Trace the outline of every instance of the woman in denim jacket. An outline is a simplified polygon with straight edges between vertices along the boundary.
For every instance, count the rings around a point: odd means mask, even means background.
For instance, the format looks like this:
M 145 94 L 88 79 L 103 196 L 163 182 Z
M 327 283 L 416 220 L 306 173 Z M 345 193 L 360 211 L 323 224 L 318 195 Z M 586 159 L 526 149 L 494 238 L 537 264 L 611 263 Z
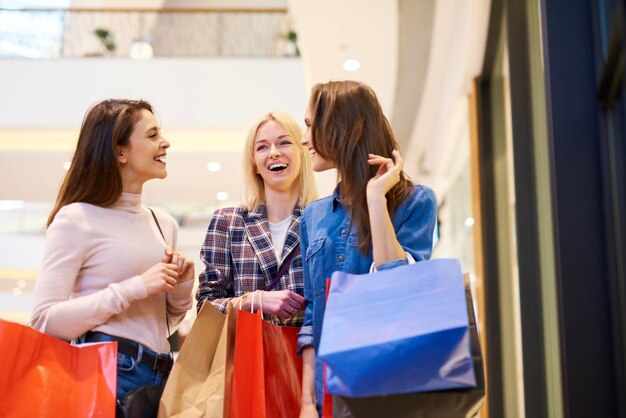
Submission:
M 402 170 L 403 163 L 398 144 L 373 90 L 367 85 L 352 81 L 336 81 L 314 86 L 305 118 L 307 129 L 302 143 L 311 153 L 313 171 L 320 172 L 333 168 L 337 168 L 339 184 L 332 195 L 312 203 L 305 209 L 301 222 L 301 243 L 304 262 L 305 318 L 298 340 L 298 345 L 303 355 L 303 387 L 301 417 L 317 417 L 322 404 L 322 363 L 316 359 L 326 301 L 326 281 L 335 270 L 356 274 L 367 273 L 372 268 L 382 270 L 405 264 L 411 259 L 419 261 L 430 258 L 436 215 L 436 199 L 433 191 L 423 186 L 413 185 Z

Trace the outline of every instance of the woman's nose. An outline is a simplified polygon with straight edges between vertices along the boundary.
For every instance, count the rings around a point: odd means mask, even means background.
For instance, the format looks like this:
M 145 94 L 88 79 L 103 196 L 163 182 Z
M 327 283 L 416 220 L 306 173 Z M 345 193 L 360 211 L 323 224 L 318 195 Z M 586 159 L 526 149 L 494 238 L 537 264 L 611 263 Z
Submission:
M 161 137 L 161 147 L 166 149 L 170 147 L 171 144 L 170 143 L 165 137 Z
M 273 144 L 270 147 L 270 156 L 275 156 L 280 155 L 280 152 L 277 147 Z

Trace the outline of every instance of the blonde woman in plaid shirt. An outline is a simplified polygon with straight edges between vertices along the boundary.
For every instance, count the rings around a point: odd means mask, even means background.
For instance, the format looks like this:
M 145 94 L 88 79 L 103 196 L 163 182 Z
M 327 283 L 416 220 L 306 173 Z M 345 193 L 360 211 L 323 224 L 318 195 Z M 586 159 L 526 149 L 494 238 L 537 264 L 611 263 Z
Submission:
M 230 300 L 236 305 L 242 302 L 242 309 L 250 309 L 252 300 L 249 296 L 259 290 L 263 310 L 268 320 L 275 324 L 289 326 L 301 326 L 304 306 L 303 291 L 302 260 L 299 247 L 300 219 L 303 207 L 317 198 L 310 158 L 301 143 L 302 131 L 293 118 L 285 113 L 273 112 L 265 115 L 251 127 L 246 142 L 243 168 L 245 176 L 244 191 L 244 202 L 241 206 L 218 209 L 211 219 L 200 256 L 206 268 L 199 276 L 200 285 L 196 294 L 199 309 L 206 299 L 223 311 Z M 289 268 L 272 291 L 262 291 L 272 282 L 282 263 L 293 251 L 297 252 Z

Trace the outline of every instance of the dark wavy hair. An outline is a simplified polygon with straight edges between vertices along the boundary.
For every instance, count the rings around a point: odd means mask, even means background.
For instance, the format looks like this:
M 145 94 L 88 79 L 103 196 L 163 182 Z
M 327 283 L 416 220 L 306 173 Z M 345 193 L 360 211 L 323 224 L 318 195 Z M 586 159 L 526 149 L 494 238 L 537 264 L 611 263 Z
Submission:
M 311 120 L 311 134 L 315 150 L 323 158 L 334 163 L 338 171 L 340 199 L 350 215 L 352 224 L 358 228 L 359 250 L 364 254 L 369 254 L 371 243 L 371 231 L 366 194 L 366 184 L 376 174 L 378 167 L 368 165 L 368 154 L 370 153 L 393 159 L 392 153 L 394 149 L 399 150 L 399 145 L 384 114 L 374 91 L 366 84 L 353 81 L 332 81 L 324 84 L 318 84 L 313 87 L 309 105 Z M 388 211 L 391 215 L 407 195 L 413 191 L 412 184 L 403 171 L 398 182 L 386 195 Z
M 154 114 L 153 109 L 148 102 L 141 100 L 109 99 L 100 102 L 92 106 L 85 115 L 80 131 L 77 146 L 71 164 L 60 189 L 55 205 L 48 218 L 47 227 L 51 224 L 59 210 L 64 206 L 76 202 L 84 202 L 104 207 L 112 205 L 120 197 L 122 190 L 122 182 L 119 164 L 117 156 L 119 147 L 127 145 L 134 126 L 138 119 L 139 112 L 144 109 Z

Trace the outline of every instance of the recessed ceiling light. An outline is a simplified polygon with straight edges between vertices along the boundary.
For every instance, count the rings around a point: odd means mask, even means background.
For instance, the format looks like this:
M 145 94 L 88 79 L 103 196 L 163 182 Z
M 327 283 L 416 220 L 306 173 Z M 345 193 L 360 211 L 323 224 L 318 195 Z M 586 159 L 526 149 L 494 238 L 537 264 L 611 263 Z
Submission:
M 360 69 L 360 62 L 355 59 L 348 59 L 344 61 L 343 66 L 344 70 L 354 72 L 352 71 L 356 71 Z
M 216 195 L 216 199 L 219 201 L 224 201 L 228 200 L 229 196 L 230 195 L 226 192 L 218 192 Z
M 464 223 L 467 228 L 469 228 L 473 226 L 475 222 L 474 218 L 473 217 L 469 217 L 465 219 Z
M 221 164 L 218 162 L 209 162 L 207 165 L 207 170 L 211 172 L 217 172 L 221 170 Z
M 68 171 L 69 170 L 71 166 L 71 162 L 70 161 L 66 161 L 63 165 L 64 170 Z

